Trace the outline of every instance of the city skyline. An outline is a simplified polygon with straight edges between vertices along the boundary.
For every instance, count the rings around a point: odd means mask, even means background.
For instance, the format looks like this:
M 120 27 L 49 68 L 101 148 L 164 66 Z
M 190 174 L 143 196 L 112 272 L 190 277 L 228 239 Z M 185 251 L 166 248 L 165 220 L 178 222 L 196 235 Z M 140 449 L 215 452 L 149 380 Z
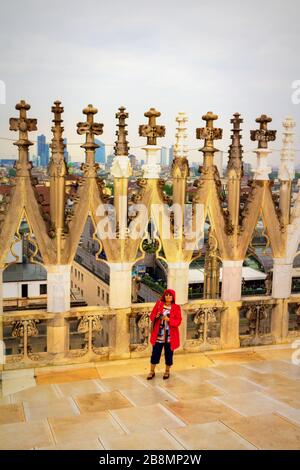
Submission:
M 249 138 L 249 131 L 256 128 L 255 118 L 265 112 L 274 119 L 270 127 L 277 130 L 277 138 L 271 147 L 277 149 L 272 156 L 274 163 L 278 164 L 281 145 L 282 121 L 290 114 L 300 123 L 300 106 L 292 103 L 292 85 L 299 77 L 296 57 L 299 40 L 297 3 L 290 0 L 286 2 L 266 0 L 263 4 L 257 1 L 242 5 L 235 0 L 227 2 L 215 2 L 188 0 L 184 9 L 170 1 L 162 3 L 155 1 L 150 11 L 146 3 L 131 0 L 130 15 L 126 14 L 128 6 L 117 0 L 111 5 L 89 0 L 84 12 L 80 1 L 54 2 L 50 5 L 45 3 L 42 9 L 36 0 L 31 0 L 25 5 L 20 5 L 17 12 L 12 4 L 2 5 L 0 80 L 6 84 L 6 104 L 0 104 L 0 138 L 15 139 L 8 125 L 9 118 L 16 115 L 15 104 L 22 98 L 31 104 L 30 116 L 38 119 L 38 132 L 31 135 L 33 142 L 39 133 L 46 135 L 47 142 L 51 140 L 51 107 L 55 99 L 60 99 L 65 109 L 63 116 L 64 137 L 68 139 L 70 155 L 76 160 L 83 161 L 82 138 L 76 134 L 76 123 L 83 119 L 82 110 L 89 102 L 99 109 L 95 121 L 104 123 L 104 132 L 101 138 L 112 153 L 114 144 L 116 127 L 115 114 L 120 105 L 124 105 L 128 113 L 128 141 L 133 152 L 142 160 L 145 140 L 138 136 L 138 125 L 145 122 L 144 112 L 152 105 L 162 113 L 158 122 L 166 126 L 166 137 L 159 140 L 159 145 L 169 147 L 175 142 L 176 114 L 183 109 L 188 117 L 188 142 L 190 149 L 201 148 L 202 142 L 195 139 L 195 128 L 203 126 L 202 115 L 211 110 L 220 116 L 216 126 L 223 128 L 223 138 L 216 147 L 227 154 L 230 141 L 230 120 L 234 112 L 240 112 L 244 120 L 242 130 L 245 161 L 255 164 L 255 155 L 250 152 L 256 148 Z M 0 140 L 0 157 L 16 156 L 16 149 L 11 140 Z M 300 150 L 300 127 L 296 127 L 295 147 Z M 191 161 L 201 161 L 195 149 L 189 152 Z M 85 35 L 78 34 L 78 28 L 85 28 Z M 300 152 L 296 153 L 296 162 L 300 162 Z M 64 21 L 71 8 L 73 14 Z M 199 18 L 205 19 L 199 27 Z

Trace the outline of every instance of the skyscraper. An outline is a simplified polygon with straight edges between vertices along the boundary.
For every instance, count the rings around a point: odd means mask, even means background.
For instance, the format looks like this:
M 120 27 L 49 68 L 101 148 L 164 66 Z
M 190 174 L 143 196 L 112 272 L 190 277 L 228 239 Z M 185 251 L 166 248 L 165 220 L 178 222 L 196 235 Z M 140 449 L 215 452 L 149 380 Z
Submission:
M 106 159 L 105 152 L 105 144 L 101 141 L 97 139 L 95 139 L 95 143 L 99 145 L 99 148 L 96 149 L 95 158 L 95 162 L 102 164 L 105 164 Z
M 162 147 L 161 150 L 161 162 L 160 162 L 162 166 L 167 166 L 167 147 Z
M 39 158 L 41 167 L 42 166 L 47 167 L 49 162 L 49 144 L 46 143 L 46 139 L 45 135 L 41 134 L 43 135 L 38 136 L 37 141 L 37 155 Z
M 172 145 L 169 150 L 169 166 L 171 166 L 174 158 L 174 145 Z
M 137 162 L 136 156 L 132 154 L 130 154 L 129 157 L 130 163 L 133 169 L 136 166 Z

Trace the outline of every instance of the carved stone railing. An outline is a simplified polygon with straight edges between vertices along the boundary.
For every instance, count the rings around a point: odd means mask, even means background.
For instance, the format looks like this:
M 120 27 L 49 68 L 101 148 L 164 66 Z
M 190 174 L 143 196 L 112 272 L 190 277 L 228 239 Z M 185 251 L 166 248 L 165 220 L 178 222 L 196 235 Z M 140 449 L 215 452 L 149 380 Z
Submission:
M 132 307 L 131 312 L 128 317 L 129 328 L 130 342 L 130 352 L 140 352 L 148 350 L 150 346 L 150 339 L 151 329 L 150 314 L 153 308 L 154 303 L 150 302 L 152 303 L 134 304 Z
M 288 333 L 288 337 L 292 339 L 300 336 L 300 298 L 298 295 L 298 299 L 294 296 L 292 295 L 288 302 L 287 308 L 288 318 L 288 327 L 287 325 Z
M 3 337 L 6 350 L 4 369 L 12 369 L 28 367 L 41 367 L 47 365 L 60 365 L 139 357 L 150 357 L 151 349 L 150 339 L 151 329 L 150 315 L 154 302 L 134 304 L 128 309 L 112 309 L 108 307 L 72 307 L 70 311 L 54 314 L 41 310 L 29 310 L 6 312 L 2 315 Z M 182 322 L 180 329 L 181 344 L 176 354 L 231 348 L 248 347 L 289 342 L 293 342 L 296 337 L 300 337 L 300 296 L 291 295 L 289 299 L 274 299 L 263 296 L 244 298 L 238 302 L 227 302 L 217 299 L 198 299 L 181 306 Z
M 109 359 L 110 352 L 114 349 L 114 345 L 113 341 L 117 338 L 112 338 L 111 331 L 111 323 L 114 319 L 114 312 L 108 308 L 102 307 L 98 308 L 94 307 L 84 307 L 77 309 L 72 309 L 65 317 L 69 325 L 69 350 L 66 356 L 70 359 L 75 358 L 80 358 L 86 360 L 94 358 L 94 360 L 101 359 Z
M 244 298 L 240 311 L 240 324 L 239 328 L 240 340 L 240 346 L 242 347 L 262 345 L 271 344 L 275 343 L 275 339 L 272 333 L 272 316 L 273 308 L 277 301 L 270 299 L 257 298 L 254 300 L 249 301 Z
M 112 332 L 111 324 L 114 318 L 114 312 L 107 307 L 80 307 L 61 314 L 60 319 L 65 321 L 66 325 L 64 333 L 68 339 L 65 343 L 66 347 L 63 354 L 56 354 L 48 350 L 49 341 L 51 341 L 49 331 L 55 318 L 53 314 L 40 310 L 32 310 L 7 313 L 3 315 L 3 338 L 6 351 L 5 360 L 5 368 L 34 367 L 52 364 L 76 363 L 109 359 L 109 354 L 115 347 L 115 338 Z M 71 326 L 75 325 L 75 331 Z
M 191 302 L 182 310 L 183 318 L 186 322 L 186 339 L 183 345 L 184 350 L 189 351 L 219 349 L 221 344 L 221 316 L 226 309 L 225 305 L 222 301 L 218 300 L 198 299 L 198 300 Z
M 42 365 L 46 363 L 48 358 L 47 349 L 47 322 L 51 319 L 51 315 L 45 311 L 27 310 L 26 312 L 22 311 L 14 312 L 3 315 L 3 339 L 6 350 L 5 363 L 6 368 L 28 367 L 29 365 L 35 364 Z

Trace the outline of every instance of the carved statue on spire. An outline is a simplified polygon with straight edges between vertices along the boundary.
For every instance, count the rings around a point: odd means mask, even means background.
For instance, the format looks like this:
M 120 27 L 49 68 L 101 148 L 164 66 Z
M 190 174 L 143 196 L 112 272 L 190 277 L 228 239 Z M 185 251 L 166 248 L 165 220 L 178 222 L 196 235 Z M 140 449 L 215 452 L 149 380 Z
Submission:
M 67 172 L 67 168 L 66 163 L 64 159 L 64 153 L 65 145 L 62 137 L 64 129 L 61 124 L 63 121 L 61 117 L 62 113 L 64 112 L 64 108 L 61 106 L 61 102 L 57 100 L 54 104 L 51 109 L 52 113 L 54 113 L 54 117 L 53 121 L 54 125 L 51 129 L 53 136 L 50 146 L 51 150 L 51 157 L 48 168 L 48 172 L 50 177 L 59 176 L 64 176 Z
M 279 176 L 279 180 L 284 181 L 293 180 L 295 176 L 294 162 L 295 158 L 294 139 L 294 134 L 295 122 L 293 118 L 289 117 L 284 120 L 283 125 L 284 131 L 283 129 L 282 149 L 280 153 L 280 161 Z
M 140 125 L 139 128 L 139 135 L 143 137 L 147 137 L 147 145 L 157 145 L 157 138 L 164 137 L 165 135 L 165 126 L 159 125 L 156 124 L 156 118 L 161 116 L 161 113 L 154 108 L 150 108 L 146 113 L 145 111 L 144 116 L 148 118 L 148 124 Z
M 273 119 L 264 114 L 263 113 L 260 117 L 256 118 L 256 122 L 260 124 L 260 128 L 256 130 L 250 130 L 250 136 L 252 141 L 258 141 L 258 148 L 253 152 L 257 154 L 257 167 L 254 171 L 254 180 L 268 180 L 271 169 L 267 164 L 267 160 L 268 154 L 272 152 L 268 148 L 268 142 L 276 140 L 276 130 L 269 130 L 268 125 Z
M 125 112 L 126 108 L 122 106 L 121 106 L 118 113 L 116 113 L 116 117 L 119 121 L 117 125 L 119 129 L 116 132 L 117 137 L 117 141 L 114 143 L 116 144 L 114 148 L 115 152 L 115 155 L 126 156 L 128 156 L 129 152 L 129 148 L 128 143 L 126 139 L 126 137 L 128 133 L 126 129 L 125 128 L 127 125 L 125 121 L 126 118 L 128 118 L 128 114 L 129 113 Z
M 90 104 L 85 108 L 84 107 L 83 112 L 87 117 L 86 122 L 79 122 L 77 125 L 77 133 L 80 135 L 86 134 L 86 142 L 80 146 L 86 150 L 86 162 L 81 166 L 84 172 L 84 176 L 95 176 L 97 170 L 97 166 L 95 163 L 95 149 L 100 147 L 95 143 L 94 136 L 97 135 L 101 135 L 103 132 L 103 124 L 94 122 L 94 116 L 99 111 Z
M 234 169 L 238 174 L 241 178 L 243 175 L 242 152 L 243 153 L 241 142 L 242 137 L 240 134 L 241 131 L 240 124 L 243 123 L 243 119 L 241 118 L 239 113 L 235 113 L 233 118 L 230 121 L 233 125 L 232 133 L 231 138 L 232 142 L 229 148 L 229 157 L 227 169 L 229 170 Z
M 33 165 L 29 161 L 29 156 L 28 152 L 29 146 L 34 145 L 28 138 L 28 132 L 35 131 L 37 130 L 37 119 L 27 118 L 27 112 L 30 108 L 30 105 L 23 100 L 21 100 L 15 107 L 19 112 L 19 118 L 10 118 L 9 122 L 10 126 L 9 130 L 15 131 L 19 131 L 19 139 L 13 144 L 18 146 L 19 152 L 19 159 L 16 163 L 17 176 L 26 176 Z
M 127 178 L 132 175 L 132 170 L 129 158 L 128 159 L 129 149 L 128 143 L 126 139 L 127 134 L 127 130 L 125 128 L 127 125 L 124 119 L 128 118 L 128 114 L 125 107 L 121 106 L 115 116 L 118 120 L 118 130 L 116 131 L 117 139 L 116 144 L 114 148 L 115 152 L 115 156 L 111 168 L 111 174 L 116 178 Z
M 172 167 L 171 172 L 173 178 L 179 178 L 177 177 L 186 178 L 190 174 L 187 156 L 188 156 L 187 134 L 187 130 L 186 123 L 189 120 L 184 112 L 179 112 L 176 118 L 178 125 L 176 135 L 175 133 L 176 141 L 174 147 L 174 159 L 172 163 Z
M 154 108 L 150 108 L 149 111 L 145 112 L 144 116 L 148 118 L 148 124 L 144 124 L 139 126 L 139 135 L 147 138 L 147 145 L 143 148 L 146 153 L 146 163 L 143 167 L 143 177 L 147 179 L 158 179 L 160 172 L 160 153 L 161 147 L 157 146 L 157 138 L 164 137 L 165 135 L 165 126 L 156 124 L 156 119 L 162 114 Z
M 208 113 L 202 116 L 202 118 L 206 123 L 206 127 L 196 129 L 196 139 L 204 139 L 204 147 L 199 150 L 203 152 L 203 167 L 202 172 L 204 177 L 211 171 L 213 170 L 213 155 L 217 150 L 214 146 L 214 139 L 222 139 L 222 128 L 213 128 L 213 121 L 218 119 L 218 116 L 213 113 L 214 112 L 209 111 Z

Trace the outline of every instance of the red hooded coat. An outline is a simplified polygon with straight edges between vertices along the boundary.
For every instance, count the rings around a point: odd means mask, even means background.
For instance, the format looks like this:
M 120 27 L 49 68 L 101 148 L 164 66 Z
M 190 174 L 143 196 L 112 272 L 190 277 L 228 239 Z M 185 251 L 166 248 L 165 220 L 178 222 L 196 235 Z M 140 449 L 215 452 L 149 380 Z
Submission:
M 166 289 L 162 295 L 161 299 L 157 300 L 154 306 L 150 315 L 150 319 L 153 323 L 153 327 L 150 339 L 151 344 L 155 345 L 159 329 L 160 321 L 156 316 L 158 313 L 162 312 L 164 305 L 164 301 L 163 301 L 165 293 L 170 293 L 173 297 L 174 302 L 171 304 L 169 325 L 170 329 L 170 342 L 171 350 L 174 350 L 180 346 L 179 331 L 179 326 L 182 320 L 181 313 L 181 307 L 175 303 L 176 298 L 175 295 L 175 291 L 171 289 Z

